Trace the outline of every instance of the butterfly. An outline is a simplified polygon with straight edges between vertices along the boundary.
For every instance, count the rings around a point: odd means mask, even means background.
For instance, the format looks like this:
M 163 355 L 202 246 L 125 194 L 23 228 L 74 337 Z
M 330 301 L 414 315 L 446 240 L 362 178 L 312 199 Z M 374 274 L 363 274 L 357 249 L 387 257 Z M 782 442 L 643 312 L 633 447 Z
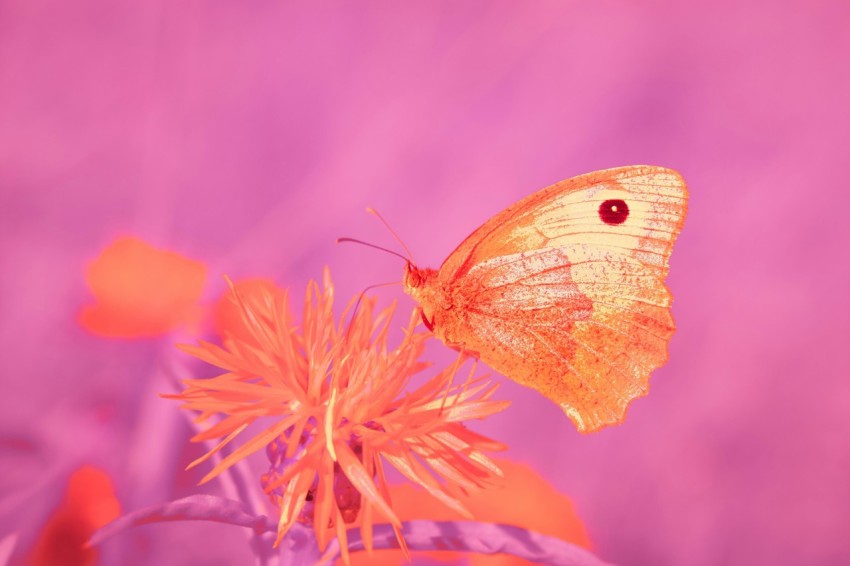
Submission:
M 408 260 L 403 277 L 404 291 L 418 302 L 424 324 L 445 344 L 475 356 L 513 381 L 533 388 L 560 406 L 580 432 L 591 432 L 622 421 L 630 401 L 647 393 L 650 372 L 666 363 L 674 326 L 670 310 L 672 296 L 665 284 L 672 247 L 683 226 L 687 207 L 687 188 L 679 172 L 657 166 L 628 166 L 589 173 L 556 183 L 521 200 L 486 221 L 450 254 L 438 270 L 418 267 Z

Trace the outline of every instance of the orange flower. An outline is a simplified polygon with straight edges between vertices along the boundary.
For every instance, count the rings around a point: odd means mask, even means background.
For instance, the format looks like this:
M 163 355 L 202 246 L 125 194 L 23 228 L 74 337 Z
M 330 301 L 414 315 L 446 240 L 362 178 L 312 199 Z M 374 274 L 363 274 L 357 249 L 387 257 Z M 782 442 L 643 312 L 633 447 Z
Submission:
M 477 521 L 506 524 L 555 537 L 589 549 L 591 545 L 584 525 L 569 498 L 559 492 L 528 465 L 507 460 L 496 460 L 497 465 L 504 471 L 504 479 L 500 484 L 483 491 L 457 495 L 458 499 L 467 507 Z M 420 490 L 409 484 L 390 486 L 396 513 L 403 520 L 419 520 L 448 521 L 462 519 L 460 515 L 450 509 L 437 505 Z M 514 556 L 500 554 L 494 555 L 469 554 L 444 551 L 421 552 L 433 561 L 454 561 L 467 557 L 471 566 L 524 566 L 532 563 Z M 351 566 L 402 566 L 406 561 L 402 553 L 397 550 L 375 550 L 370 557 L 361 552 L 352 554 Z
M 73 564 L 83 566 L 89 566 L 97 563 L 98 553 L 96 549 L 86 547 L 85 543 L 94 532 L 117 517 L 120 512 L 120 505 L 116 497 L 111 479 L 104 471 L 90 466 L 84 466 L 71 473 L 62 503 L 53 513 L 38 537 L 34 547 L 27 556 L 26 563 L 33 565 L 56 564 Z
M 86 280 L 96 300 L 96 304 L 84 306 L 79 315 L 80 324 L 95 335 L 114 338 L 133 338 L 150 337 L 166 333 L 180 326 L 196 324 L 200 320 L 201 311 L 198 305 L 206 278 L 206 268 L 204 264 L 170 251 L 160 250 L 135 237 L 120 237 L 107 247 L 89 267 Z
M 347 561 L 346 525 L 358 519 L 366 547 L 370 549 L 373 519 L 391 522 L 403 548 L 399 518 L 393 509 L 384 470 L 384 460 L 439 501 L 468 519 L 472 516 L 453 494 L 453 490 L 473 490 L 488 484 L 501 470 L 481 451 L 503 449 L 503 445 L 467 430 L 461 421 L 484 418 L 504 409 L 509 402 L 489 400 L 497 387 L 485 379 L 469 377 L 463 384 L 455 384 L 455 375 L 464 359 L 441 371 L 410 392 L 405 392 L 413 376 L 429 365 L 418 360 L 431 333 L 414 331 L 418 318 L 414 312 L 400 346 L 390 351 L 386 343 L 394 305 L 373 316 L 374 300 L 362 300 L 348 327 L 333 320 L 333 286 L 326 270 L 322 293 L 314 281 L 308 287 L 301 329 L 297 329 L 290 314 L 286 292 L 278 294 L 262 285 L 231 289 L 229 300 L 240 307 L 241 319 L 232 332 L 224 331 L 224 348 L 202 342 L 199 347 L 183 347 L 184 351 L 227 371 L 215 378 L 186 381 L 187 389 L 175 397 L 184 401 L 183 408 L 200 411 L 200 423 L 217 414 L 223 418 L 192 440 L 222 439 L 216 448 L 190 465 L 200 464 L 262 417 L 273 417 L 270 425 L 225 457 L 201 482 L 208 481 L 248 455 L 266 447 L 272 466 L 261 483 L 280 508 L 277 543 L 297 520 L 313 524 L 321 550 L 335 533 Z
M 240 280 L 233 285 L 233 291 L 223 295 L 214 306 L 212 316 L 214 329 L 222 339 L 232 338 L 234 335 L 242 341 L 251 341 L 251 324 L 243 322 L 243 310 L 240 301 L 236 300 L 237 295 L 253 307 L 253 310 L 262 309 L 262 303 L 255 304 L 251 301 L 281 301 L 286 302 L 284 291 L 278 287 L 271 280 L 259 278 Z

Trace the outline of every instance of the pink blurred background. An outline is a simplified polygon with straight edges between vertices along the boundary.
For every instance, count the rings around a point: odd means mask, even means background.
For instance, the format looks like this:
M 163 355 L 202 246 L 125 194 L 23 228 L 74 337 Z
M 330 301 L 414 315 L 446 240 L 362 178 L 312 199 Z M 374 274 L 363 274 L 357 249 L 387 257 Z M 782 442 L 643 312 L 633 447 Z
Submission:
M 395 245 L 364 208 L 373 205 L 396 227 L 422 265 L 436 266 L 478 224 L 519 198 L 555 181 L 596 169 L 644 162 L 681 170 L 691 186 L 690 214 L 673 256 L 670 280 L 679 330 L 671 343 L 671 362 L 653 376 L 651 394 L 633 404 L 624 426 L 581 437 L 553 403 L 504 379 L 500 397 L 514 400 L 511 408 L 477 428 L 511 444 L 510 457 L 529 463 L 573 499 L 601 558 L 620 564 L 850 564 L 850 372 L 847 360 L 850 279 L 847 164 L 850 159 L 850 6 L 842 1 L 680 3 L 676 2 L 421 2 L 417 3 L 145 2 L 4 0 L 0 5 L 0 335 L 4 350 L 0 402 L 0 536 L 18 533 L 14 561 L 20 561 L 60 497 L 69 470 L 88 462 L 111 473 L 124 511 L 191 493 L 199 474 L 184 472 L 189 432 L 174 403 L 157 398 L 160 360 L 175 338 L 127 342 L 94 337 L 79 327 L 76 312 L 91 299 L 84 280 L 86 265 L 119 235 L 132 234 L 206 263 L 211 271 L 205 295 L 211 301 L 226 288 L 220 275 L 269 277 L 297 291 L 329 264 L 342 302 L 369 284 L 400 279 L 401 262 L 363 247 L 334 245 L 338 235 Z M 146 526 L 119 544 L 122 564 L 232 564 L 249 559 L 243 536 L 234 528 L 204 524 Z M 413 306 L 391 287 L 376 294 Z

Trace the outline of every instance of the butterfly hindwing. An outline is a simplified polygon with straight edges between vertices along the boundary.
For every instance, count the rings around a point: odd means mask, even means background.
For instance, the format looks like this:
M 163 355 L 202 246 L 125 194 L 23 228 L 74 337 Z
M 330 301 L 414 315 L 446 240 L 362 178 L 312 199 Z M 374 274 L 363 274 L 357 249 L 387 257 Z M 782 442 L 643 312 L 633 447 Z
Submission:
M 467 307 L 456 311 L 463 314 L 463 320 L 454 320 L 449 313 L 442 321 L 449 341 L 463 335 L 462 345 L 475 353 L 497 371 L 539 391 L 562 407 L 581 431 L 593 430 L 620 420 L 630 399 L 645 393 L 650 372 L 666 361 L 668 339 L 674 327 L 664 302 L 656 304 L 640 297 L 639 289 L 620 284 L 584 283 L 565 252 L 557 248 L 539 252 L 526 252 L 492 260 L 472 269 L 462 280 L 461 294 L 473 298 Z M 592 261 L 584 267 L 611 270 L 619 270 L 640 269 L 636 264 Z

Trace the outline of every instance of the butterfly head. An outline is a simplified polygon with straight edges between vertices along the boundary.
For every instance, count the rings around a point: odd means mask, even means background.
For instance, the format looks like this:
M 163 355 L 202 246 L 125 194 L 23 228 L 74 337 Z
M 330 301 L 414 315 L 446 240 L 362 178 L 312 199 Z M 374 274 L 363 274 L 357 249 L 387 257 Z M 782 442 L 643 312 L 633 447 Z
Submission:
M 425 292 L 425 289 L 431 287 L 436 280 L 437 271 L 429 268 L 421 269 L 409 261 L 405 265 L 403 280 L 403 285 L 407 293 L 411 295 Z
M 409 261 L 405 265 L 403 280 L 403 284 L 406 291 L 410 294 L 413 289 L 419 288 L 422 284 L 424 279 L 422 275 L 422 271 Z
M 433 317 L 436 304 L 436 289 L 435 285 L 437 272 L 432 269 L 421 269 L 410 262 L 407 262 L 404 270 L 403 283 L 404 291 L 414 299 L 420 306 L 422 313 L 423 321 L 430 328 L 433 323 Z

